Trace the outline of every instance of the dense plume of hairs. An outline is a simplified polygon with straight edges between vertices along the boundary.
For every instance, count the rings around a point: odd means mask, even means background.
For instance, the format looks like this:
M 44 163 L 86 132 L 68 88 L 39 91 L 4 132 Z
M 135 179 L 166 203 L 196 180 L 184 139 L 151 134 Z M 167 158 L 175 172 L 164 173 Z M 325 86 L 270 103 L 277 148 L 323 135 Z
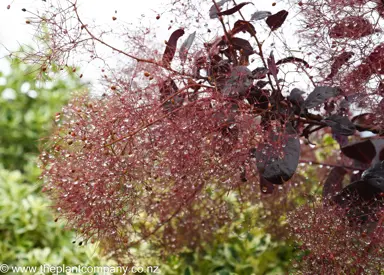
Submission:
M 293 237 L 298 241 L 302 250 L 307 252 L 294 265 L 300 274 L 380 274 L 384 268 L 382 260 L 384 256 L 384 216 L 383 209 L 371 206 L 360 210 L 359 214 L 356 213 L 352 214 L 345 209 L 335 205 L 326 207 L 316 202 L 301 207 L 290 213 L 288 219 Z M 367 208 L 369 209 L 369 215 L 362 220 L 362 213 L 367 213 Z
M 384 119 L 382 114 L 383 102 L 382 82 L 384 71 L 384 33 L 382 28 L 384 19 L 382 11 L 384 6 L 381 0 L 336 0 L 316 1 L 308 0 L 302 2 L 297 10 L 299 14 L 300 28 L 299 32 L 303 39 L 303 50 L 311 53 L 314 68 L 318 71 L 316 79 L 318 83 L 335 85 L 339 86 L 347 97 L 365 112 L 371 111 L 377 114 L 376 124 L 383 125 Z
M 247 163 L 250 147 L 257 143 L 262 132 L 251 115 L 243 114 L 234 116 L 238 129 L 233 133 L 222 129 L 226 123 L 222 118 L 223 113 L 230 112 L 221 98 L 212 90 L 216 105 L 213 109 L 207 101 L 193 102 L 184 107 L 165 114 L 159 104 L 158 93 L 155 89 L 156 85 L 139 92 L 124 92 L 120 94 L 106 95 L 100 99 L 82 95 L 75 97 L 57 117 L 58 127 L 50 142 L 50 149 L 41 155 L 44 168 L 43 176 L 46 181 L 45 190 L 50 193 L 60 216 L 65 217 L 71 226 L 79 229 L 86 237 L 100 240 L 107 239 L 110 246 L 130 246 L 143 240 L 159 243 L 170 251 L 181 248 L 185 245 L 195 246 L 232 219 L 235 212 L 230 210 L 230 205 L 225 196 L 229 192 L 242 186 L 239 167 L 243 165 L 245 169 L 252 170 Z M 250 177 L 247 186 L 256 181 Z M 238 138 L 234 142 L 233 134 Z
M 340 87 L 352 107 L 346 110 L 349 115 L 357 115 L 355 122 L 364 116 L 363 123 L 375 125 L 375 127 L 382 128 L 384 124 L 384 111 L 383 86 L 384 64 L 383 1 L 369 0 L 327 0 L 323 1 L 307 0 L 300 3 L 296 8 L 300 24 L 299 33 L 304 44 L 302 49 L 311 53 L 310 57 L 313 61 L 313 68 L 318 72 L 313 80 L 322 85 L 336 85 Z M 301 242 L 303 250 L 307 250 L 307 254 L 297 265 L 299 270 L 305 274 L 380 274 L 383 270 L 382 260 L 384 256 L 383 213 L 382 203 L 376 204 L 376 198 L 363 205 L 356 206 L 353 200 L 343 207 L 336 205 L 329 206 L 317 204 L 307 205 L 292 212 L 289 218 L 292 235 Z M 355 160 L 351 165 L 367 165 L 362 162 Z M 338 183 L 342 186 L 344 173 Z M 351 180 L 355 177 L 352 173 Z M 362 217 L 367 220 L 362 221 Z

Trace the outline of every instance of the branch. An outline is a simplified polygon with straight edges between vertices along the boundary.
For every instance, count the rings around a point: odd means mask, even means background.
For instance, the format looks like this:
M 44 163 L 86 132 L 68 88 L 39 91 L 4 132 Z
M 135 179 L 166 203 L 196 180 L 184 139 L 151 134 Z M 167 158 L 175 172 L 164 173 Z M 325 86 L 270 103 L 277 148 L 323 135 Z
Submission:
M 113 50 L 130 58 L 135 60 L 140 63 L 140 62 L 152 64 L 161 67 L 179 75 L 180 73 L 163 64 L 150 59 L 143 59 L 130 54 L 111 45 L 107 43 L 101 39 L 95 36 L 89 29 L 86 23 L 85 25 L 79 16 L 76 4 L 76 0 L 73 4 L 74 11 L 78 20 L 82 27 L 88 34 L 92 39 Z

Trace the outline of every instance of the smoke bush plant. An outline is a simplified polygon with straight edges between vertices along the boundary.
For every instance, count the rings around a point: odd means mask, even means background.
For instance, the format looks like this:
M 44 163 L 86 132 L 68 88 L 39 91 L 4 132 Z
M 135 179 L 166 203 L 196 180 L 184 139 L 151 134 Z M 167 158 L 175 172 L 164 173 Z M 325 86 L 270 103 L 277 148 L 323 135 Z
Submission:
M 382 202 L 384 189 L 382 88 L 381 1 L 304 1 L 289 10 L 275 12 L 259 11 L 249 2 L 224 1 L 212 1 L 209 11 L 201 1 L 174 1 L 171 11 L 176 18 L 192 23 L 187 27 L 200 26 L 209 15 L 216 29 L 205 43 L 199 44 L 194 37 L 207 35 L 188 29 L 185 25 L 173 31 L 164 48 L 163 55 L 143 42 L 152 33 L 150 28 L 124 34 L 129 38 L 126 49 L 119 49 L 105 41 L 116 32 L 100 30 L 82 19 L 77 3 L 68 1 L 66 6 L 50 3 L 42 16 L 36 15 L 30 22 L 38 29 L 47 28 L 51 38 L 45 43 L 46 51 L 28 54 L 25 59 L 39 61 L 43 74 L 49 71 L 50 61 L 67 67 L 70 55 L 84 53 L 92 60 L 100 58 L 95 46 L 102 45 L 132 61 L 128 66 L 103 73 L 104 93 L 101 97 L 79 94 L 56 116 L 57 128 L 41 155 L 45 191 L 49 192 L 60 218 L 66 219 L 70 227 L 77 229 L 89 240 L 101 240 L 103 247 L 124 262 L 132 249 L 146 243 L 163 255 L 197 247 L 216 233 L 228 231 L 230 222 L 239 217 L 230 201 L 236 200 L 245 207 L 270 196 L 276 198 L 269 203 L 283 202 L 292 211 L 293 201 L 307 196 L 288 196 L 288 190 L 299 188 L 297 183 L 310 189 L 307 171 L 318 164 L 317 177 L 325 177 L 322 204 L 309 209 L 307 205 L 291 213 L 288 224 L 295 237 L 310 254 L 302 263 L 302 272 L 329 274 L 335 272 L 373 272 L 383 268 L 376 259 L 382 258 Z M 307 44 L 303 45 L 318 55 L 312 58 L 294 55 L 287 43 L 278 48 L 265 44 L 269 39 L 282 40 L 282 30 L 296 7 L 304 26 L 301 32 Z M 310 146 L 324 133 L 331 133 L 340 149 L 325 154 L 326 148 Z M 293 71 L 313 87 L 304 92 L 288 80 Z M 361 140 L 357 132 L 370 131 L 377 136 Z M 355 253 L 353 257 L 340 256 L 340 248 L 347 254 Z M 370 244 L 352 248 L 366 239 Z

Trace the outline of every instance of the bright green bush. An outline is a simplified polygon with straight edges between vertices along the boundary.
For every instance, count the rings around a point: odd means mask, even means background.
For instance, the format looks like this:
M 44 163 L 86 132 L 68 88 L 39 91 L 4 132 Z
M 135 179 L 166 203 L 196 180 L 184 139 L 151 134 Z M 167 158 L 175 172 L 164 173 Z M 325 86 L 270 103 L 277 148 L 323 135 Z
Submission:
M 23 170 L 25 165 L 36 160 L 39 150 L 39 140 L 47 136 L 54 122 L 55 113 L 60 111 L 62 105 L 66 103 L 70 96 L 71 91 L 81 88 L 81 84 L 78 80 L 75 75 L 68 73 L 65 77 L 52 79 L 45 74 L 41 74 L 37 67 L 22 64 L 19 59 L 14 59 L 11 65 L 11 72 L 8 76 L 0 72 L 0 162 L 4 168 L 12 170 L 16 169 Z M 41 81 L 35 81 L 40 75 Z
M 205 250 L 185 253 L 179 256 L 170 258 L 165 266 L 162 264 L 162 270 L 168 274 L 183 274 L 187 275 L 200 274 L 211 274 L 224 275 L 239 274 L 237 275 L 266 274 L 275 275 L 282 274 L 286 274 L 290 265 L 289 262 L 293 256 L 293 248 L 283 243 L 279 243 L 271 241 L 270 236 L 261 232 L 258 234 L 249 233 L 242 237 L 235 236 L 223 243 L 218 243 L 212 246 L 207 246 Z
M 59 265 L 63 264 L 70 265 L 95 265 L 100 264 L 100 260 L 98 256 L 98 248 L 94 245 L 80 246 L 71 242 L 76 238 L 73 233 L 64 229 L 64 224 L 55 222 L 49 207 L 49 201 L 43 196 L 37 193 L 38 186 L 24 183 L 26 180 L 24 175 L 18 171 L 11 171 L 0 169 L 0 240 L 0 263 L 22 266 L 38 266 L 42 264 Z

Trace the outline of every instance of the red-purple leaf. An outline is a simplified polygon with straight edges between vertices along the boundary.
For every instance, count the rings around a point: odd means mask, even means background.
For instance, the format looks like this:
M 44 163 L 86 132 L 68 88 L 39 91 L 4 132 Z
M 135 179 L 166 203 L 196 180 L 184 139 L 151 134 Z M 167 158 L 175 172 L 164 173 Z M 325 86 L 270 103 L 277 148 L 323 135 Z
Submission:
M 268 69 L 264 67 L 258 67 L 252 71 L 253 78 L 256 79 L 262 79 L 266 77 L 268 72 Z
M 376 116 L 372 113 L 363 113 L 352 118 L 351 120 L 356 126 L 360 127 L 371 128 L 375 126 L 375 125 L 374 121 L 376 120 Z
M 349 136 L 354 134 L 356 130 L 356 128 L 354 124 L 345 116 L 337 115 L 336 114 L 328 117 L 323 120 L 326 124 L 332 128 L 332 132 L 335 134 L 345 136 Z
M 220 16 L 225 15 L 229 15 L 233 14 L 238 11 L 243 7 L 248 4 L 254 4 L 250 2 L 243 2 L 245 3 L 241 3 L 237 5 L 232 8 L 225 11 L 219 12 L 216 14 Z
M 360 201 L 367 202 L 376 199 L 383 200 L 381 195 L 384 191 L 384 162 L 379 162 L 372 166 L 368 169 L 363 172 L 361 180 L 352 183 L 343 189 L 341 193 L 335 199 L 336 202 L 342 205 L 348 205 L 351 200 L 356 203 Z
M 163 55 L 163 65 L 166 66 L 170 66 L 170 64 L 175 54 L 177 45 L 177 42 L 180 37 L 184 35 L 184 31 L 183 29 L 179 29 L 175 31 L 174 31 L 170 37 L 167 43 L 167 45 Z
M 166 113 L 171 112 L 178 108 L 182 106 L 184 100 L 184 96 L 178 94 L 179 90 L 175 82 L 171 79 L 168 79 L 161 84 L 160 93 L 160 99 L 163 104 L 163 108 Z M 171 99 L 167 100 L 165 100 L 169 98 Z
M 225 3 L 229 1 L 230 0 L 223 0 L 221 1 L 216 3 L 216 5 L 214 3 L 211 7 L 209 11 L 209 15 L 211 19 L 217 18 L 218 16 L 218 14 L 217 14 L 219 11 L 216 7 L 217 4 L 218 9 L 219 8 L 225 4 Z
M 236 21 L 232 30 L 230 33 L 231 36 L 233 36 L 238 33 L 242 31 L 243 32 L 247 32 L 252 36 L 256 34 L 256 31 L 253 25 L 247 21 L 241 20 L 237 20 L 239 21 Z
M 270 54 L 270 57 L 267 59 L 269 72 L 275 77 L 273 78 L 277 78 L 278 71 L 275 61 L 274 56 L 272 51 Z
M 247 40 L 241 38 L 237 38 L 235 37 L 231 39 L 234 49 L 238 50 L 242 50 L 245 55 L 252 55 L 254 51 L 251 45 Z
M 188 37 L 181 46 L 179 52 L 180 60 L 184 63 L 187 57 L 188 52 L 195 38 L 196 32 L 196 31 L 194 32 L 188 36 Z
M 269 26 L 272 31 L 276 30 L 277 29 L 282 26 L 282 25 L 285 21 L 288 15 L 288 11 L 284 10 L 282 10 L 277 13 L 268 17 L 266 20 L 267 25 Z
M 372 140 L 366 140 L 359 142 L 353 143 L 341 148 L 341 150 L 345 156 L 359 161 L 363 163 L 371 163 L 371 162 L 374 158 L 376 154 L 376 150 L 374 144 L 370 141 Z
M 259 176 L 260 190 L 262 194 L 272 194 L 274 190 L 274 184 L 267 180 L 260 174 Z
M 327 86 L 318 86 L 316 87 L 315 87 L 314 91 L 309 94 L 304 103 L 304 107 L 308 109 L 314 108 L 322 104 L 328 100 L 329 99 L 338 95 L 339 95 L 340 91 L 338 88 L 331 87 Z
M 334 167 L 329 174 L 324 184 L 322 197 L 324 202 L 328 201 L 330 199 L 338 193 L 342 191 L 343 187 L 342 183 L 347 172 L 344 168 L 340 167 Z
M 286 133 L 281 137 L 281 141 L 283 145 L 282 152 L 278 152 L 271 144 L 273 140 L 279 139 L 278 135 L 272 131 L 270 134 L 271 141 L 267 143 L 260 143 L 257 148 L 253 153 L 257 161 L 257 167 L 262 176 L 267 180 L 274 184 L 282 184 L 290 179 L 296 171 L 300 156 L 300 141 L 294 133 L 295 131 L 290 123 L 287 123 L 286 129 Z
M 300 58 L 295 57 L 291 56 L 293 57 L 288 57 L 280 60 L 276 62 L 276 65 L 279 65 L 289 63 L 302 63 L 305 67 L 309 67 L 309 64 L 304 60 Z

